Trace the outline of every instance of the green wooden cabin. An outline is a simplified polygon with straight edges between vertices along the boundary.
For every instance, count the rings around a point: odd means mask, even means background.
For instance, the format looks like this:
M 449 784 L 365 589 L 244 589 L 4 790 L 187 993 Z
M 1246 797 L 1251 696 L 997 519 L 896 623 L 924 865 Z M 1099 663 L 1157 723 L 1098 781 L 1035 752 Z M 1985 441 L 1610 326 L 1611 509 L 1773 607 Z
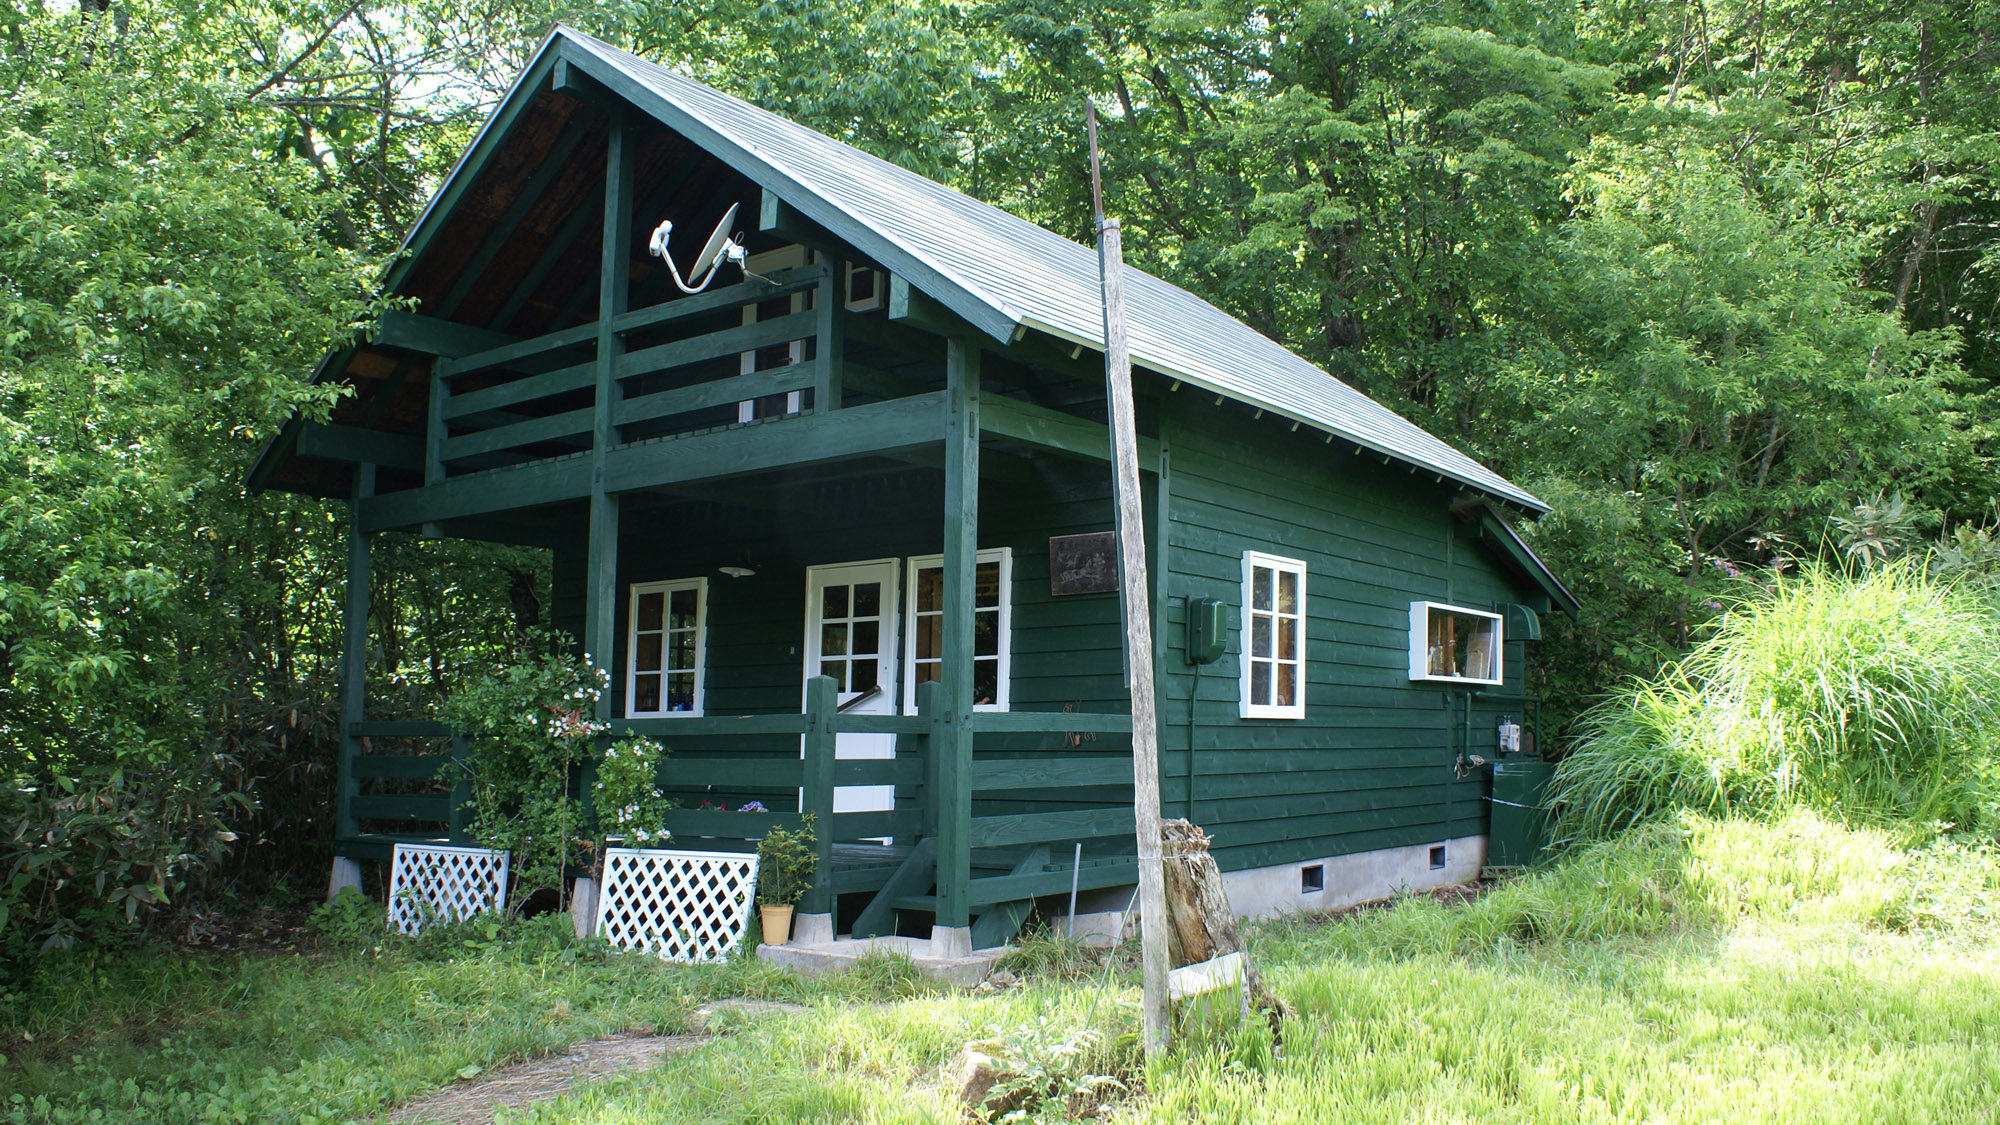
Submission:
M 341 856 L 380 860 L 395 840 L 455 837 L 451 796 L 422 789 L 454 742 L 440 726 L 372 719 L 364 672 L 371 539 L 395 531 L 542 546 L 554 553 L 555 618 L 613 678 L 606 719 L 666 743 L 676 847 L 734 849 L 808 810 L 822 826 L 821 875 L 801 912 L 805 936 L 931 933 L 948 950 L 1003 942 L 1036 897 L 1068 893 L 1078 841 L 1081 887 L 1104 894 L 1134 883 L 1129 712 L 1109 533 L 1113 525 L 1096 252 L 583 35 L 554 31 L 417 222 L 383 287 L 414 307 L 386 314 L 369 340 L 328 355 L 315 376 L 351 388 L 326 424 L 294 420 L 265 452 L 252 485 L 346 499 L 352 526 L 337 837 Z M 1487 822 L 1484 778 L 1463 759 L 1491 752 L 1500 719 L 1523 716 L 1522 646 L 1543 614 L 1575 605 L 1508 523 L 1544 509 L 1535 498 L 1187 292 L 1134 271 L 1127 279 L 1157 644 L 1163 812 L 1204 825 L 1243 911 L 1328 905 L 1473 873 Z M 682 266 L 731 206 L 750 257 L 688 296 L 647 248 L 657 223 L 676 224 L 667 251 Z M 772 812 L 721 811 L 756 799 Z

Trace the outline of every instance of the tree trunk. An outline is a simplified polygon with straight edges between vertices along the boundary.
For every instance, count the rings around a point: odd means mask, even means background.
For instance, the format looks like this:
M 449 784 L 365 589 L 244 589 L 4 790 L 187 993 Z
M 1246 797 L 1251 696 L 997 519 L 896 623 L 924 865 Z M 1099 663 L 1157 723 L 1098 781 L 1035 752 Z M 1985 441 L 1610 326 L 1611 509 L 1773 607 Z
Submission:
M 1244 980 L 1250 1005 L 1264 1013 L 1275 1032 L 1290 1009 L 1263 983 L 1245 946 L 1217 866 L 1208 849 L 1210 840 L 1200 828 L 1181 818 L 1162 822 L 1163 862 L 1167 905 L 1170 963 L 1176 966 L 1195 964 L 1232 953 L 1244 953 Z

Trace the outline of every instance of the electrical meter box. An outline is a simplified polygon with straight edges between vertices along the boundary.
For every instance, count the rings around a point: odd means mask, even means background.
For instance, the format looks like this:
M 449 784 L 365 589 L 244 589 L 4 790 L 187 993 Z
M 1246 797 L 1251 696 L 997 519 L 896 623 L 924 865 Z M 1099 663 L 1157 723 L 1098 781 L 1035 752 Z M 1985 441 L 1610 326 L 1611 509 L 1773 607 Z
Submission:
M 1227 604 L 1217 599 L 1204 597 L 1190 599 L 1187 608 L 1186 660 L 1191 664 L 1210 664 L 1220 659 L 1226 648 L 1228 625 Z

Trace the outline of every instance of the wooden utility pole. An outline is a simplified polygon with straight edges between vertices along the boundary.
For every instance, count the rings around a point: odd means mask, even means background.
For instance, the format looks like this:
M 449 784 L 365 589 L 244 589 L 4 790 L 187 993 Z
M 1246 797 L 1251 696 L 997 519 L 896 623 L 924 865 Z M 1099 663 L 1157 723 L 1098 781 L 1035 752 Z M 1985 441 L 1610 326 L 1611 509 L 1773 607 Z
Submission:
M 1168 936 L 1162 860 L 1153 648 L 1134 404 L 1122 293 L 1122 253 L 1119 222 L 1104 217 L 1094 103 L 1086 103 L 1094 214 L 1099 245 L 1106 340 L 1107 393 L 1114 474 L 1126 655 L 1131 703 L 1142 956 L 1144 1045 L 1147 1058 L 1158 1058 L 1167 1048 L 1169 1031 Z

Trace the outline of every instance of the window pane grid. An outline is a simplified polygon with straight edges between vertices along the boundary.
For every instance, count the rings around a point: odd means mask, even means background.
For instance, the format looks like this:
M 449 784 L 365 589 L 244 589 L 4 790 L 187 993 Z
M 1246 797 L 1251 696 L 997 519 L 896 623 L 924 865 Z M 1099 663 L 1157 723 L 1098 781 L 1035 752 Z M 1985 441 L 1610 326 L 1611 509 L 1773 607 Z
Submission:
M 1302 700 L 1304 648 L 1304 564 L 1293 560 L 1268 559 L 1246 554 L 1243 596 L 1244 618 L 1241 646 L 1243 665 L 1243 700 L 1245 717 L 1301 717 L 1303 710 Z
M 1001 562 L 994 560 L 977 562 L 973 586 L 974 604 L 973 631 L 973 693 L 975 706 L 996 707 L 1001 704 L 1004 593 Z M 942 680 L 943 571 L 940 562 L 925 562 L 916 565 L 912 581 L 911 642 L 907 656 L 912 692 L 917 684 Z
M 689 713 L 698 710 L 698 676 L 703 585 L 698 581 L 661 587 L 635 588 L 629 654 L 631 673 L 627 709 L 629 714 Z
M 872 690 L 879 685 L 882 635 L 882 586 L 877 581 L 826 586 L 821 594 L 820 651 L 820 674 L 834 679 L 838 693 L 851 696 Z

